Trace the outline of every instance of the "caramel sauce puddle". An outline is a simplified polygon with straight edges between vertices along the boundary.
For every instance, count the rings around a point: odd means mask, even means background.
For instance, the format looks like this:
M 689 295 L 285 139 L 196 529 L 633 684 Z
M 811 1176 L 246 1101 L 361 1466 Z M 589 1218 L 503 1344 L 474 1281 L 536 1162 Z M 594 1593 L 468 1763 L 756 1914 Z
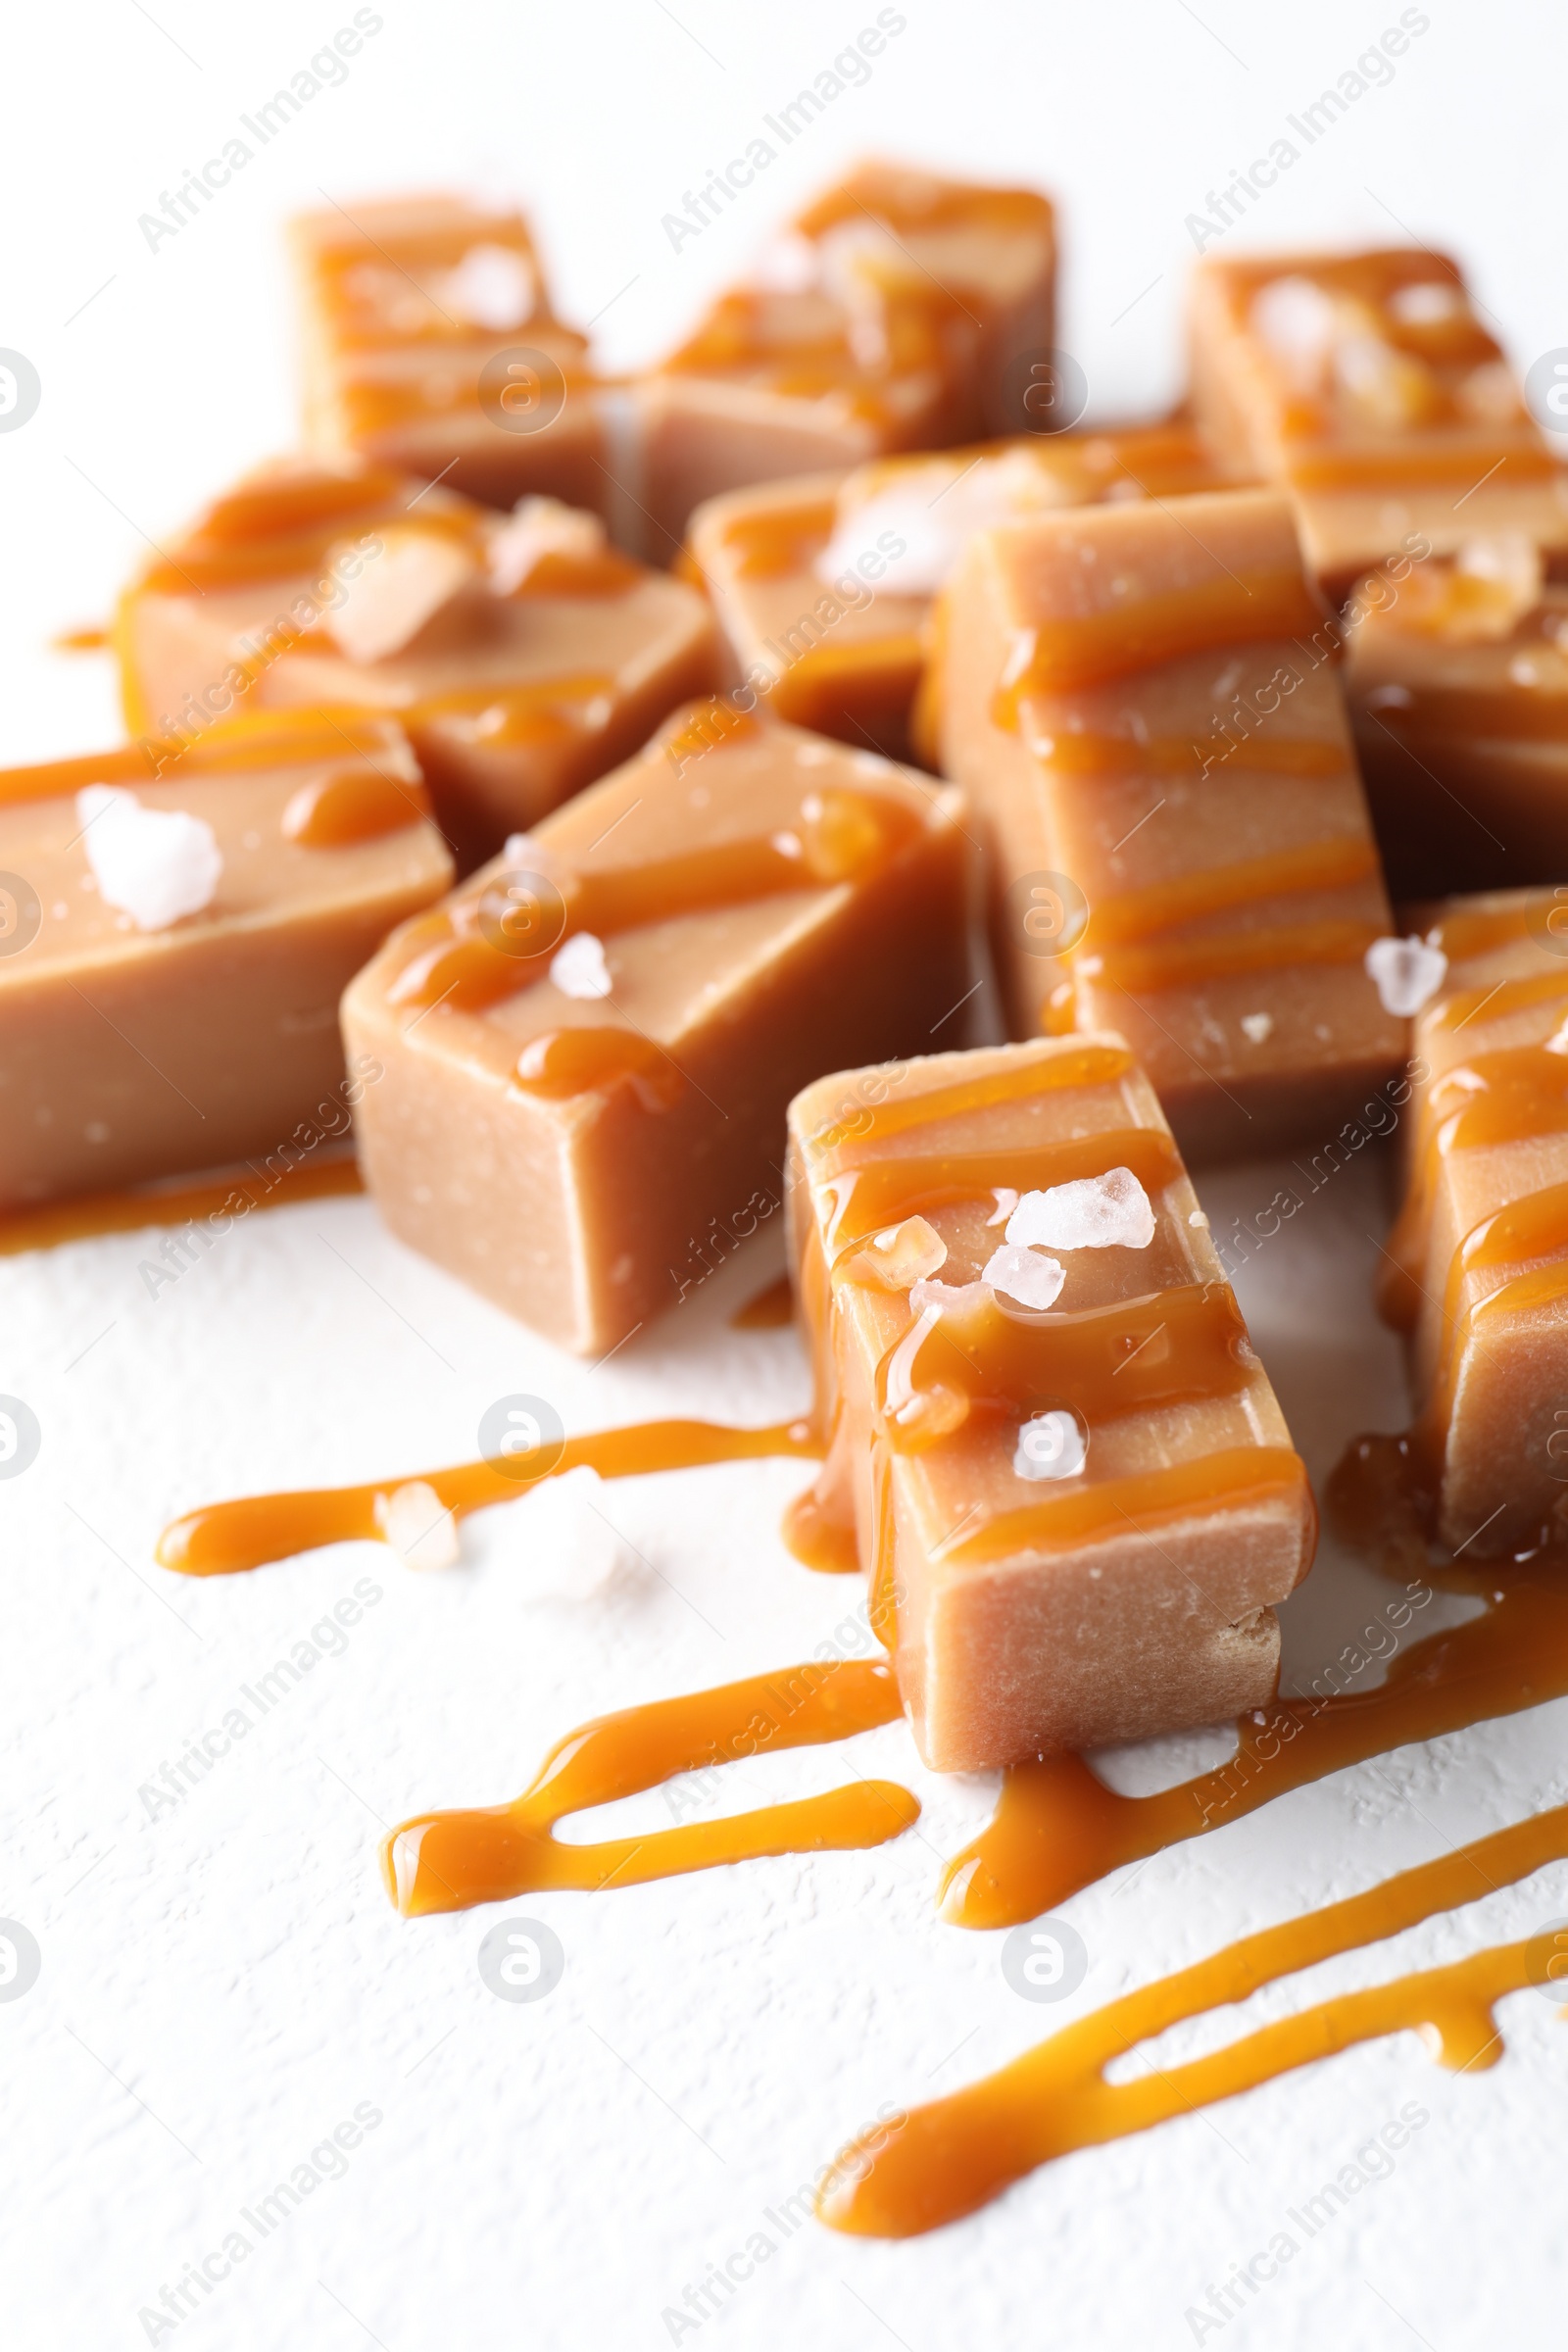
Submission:
M 883 1662 L 805 1663 L 679 1698 L 648 1703 L 594 1719 L 557 1742 L 527 1789 L 510 1805 L 419 1814 L 391 1832 L 380 1849 L 386 1890 L 404 1917 L 449 1911 L 545 1889 L 599 1890 L 648 1882 L 736 1861 L 790 1853 L 876 1846 L 902 1834 L 919 1815 L 918 1801 L 897 1783 L 865 1781 L 801 1800 L 628 1838 L 566 1844 L 552 1834 L 562 1817 L 650 1788 L 679 1774 L 800 1746 L 834 1742 L 902 1718 L 902 1704 L 892 1668 Z

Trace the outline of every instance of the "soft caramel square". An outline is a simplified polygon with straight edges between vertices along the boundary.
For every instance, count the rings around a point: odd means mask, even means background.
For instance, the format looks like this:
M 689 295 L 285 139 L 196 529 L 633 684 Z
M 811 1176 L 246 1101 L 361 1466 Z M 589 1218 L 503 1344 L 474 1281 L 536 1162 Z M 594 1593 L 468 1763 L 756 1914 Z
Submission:
M 1249 1156 L 1333 1135 L 1403 1057 L 1404 1027 L 1365 961 L 1392 922 L 1335 668 L 1336 638 L 1303 576 L 1288 504 L 1275 493 L 1250 490 L 1080 509 L 998 528 L 972 539 L 943 605 L 938 661 L 944 768 L 970 793 L 989 854 L 992 939 L 1013 1035 L 1113 1026 L 1131 1041 L 1191 1161 Z
M 0 773 L 0 1206 L 7 1209 L 228 1164 L 280 1148 L 345 1085 L 336 1004 L 344 986 L 392 929 L 449 888 L 453 871 L 407 743 L 394 723 L 340 713 L 234 721 L 188 750 L 140 747 Z
M 718 645 L 709 607 L 692 588 L 610 549 L 598 518 L 545 500 L 526 502 L 508 519 L 441 488 L 354 462 L 282 461 L 243 479 L 146 564 L 122 599 L 115 627 L 128 726 L 136 734 L 194 737 L 226 710 L 348 705 L 395 715 L 416 747 L 440 823 L 466 868 L 632 752 L 676 703 L 714 684 Z
M 1167 498 L 1217 486 L 1221 478 L 1202 442 L 1185 425 L 1161 425 L 1114 432 L 1030 436 L 953 451 L 881 460 L 840 474 L 761 484 L 707 502 L 692 517 L 688 546 L 723 631 L 734 677 L 764 698 L 778 714 L 843 740 L 936 764 L 935 711 L 920 709 L 933 600 L 947 582 L 976 529 L 1059 507 L 1152 496 Z
M 1245 1327 L 1156 1097 L 1121 1038 L 1104 1034 L 930 1056 L 887 1069 L 840 1073 L 805 1090 L 790 1108 L 793 1260 L 833 1440 L 810 1515 L 819 1529 L 848 1522 L 922 1755 L 937 1770 L 978 1770 L 1222 1720 L 1273 1697 L 1280 1645 L 1274 1607 L 1309 1568 L 1316 1523 L 1303 1470 Z
M 301 216 L 289 235 L 302 318 L 305 443 L 324 456 L 354 458 L 429 480 L 496 507 L 511 508 L 522 495 L 541 494 L 608 514 L 611 510 L 604 431 L 595 408 L 585 338 L 556 318 L 531 232 L 520 215 L 440 194 L 355 202 Z
M 1453 557 L 1387 564 L 1359 584 L 1349 604 L 1346 682 L 1359 759 L 1390 889 L 1397 897 L 1544 883 L 1568 872 L 1568 589 L 1544 583 L 1539 551 L 1518 533 L 1467 540 Z
M 1456 263 L 1425 247 L 1352 253 L 1202 257 L 1194 272 L 1190 312 L 1193 413 L 1218 453 L 1236 456 L 1292 497 L 1305 559 L 1327 594 L 1338 597 L 1380 560 L 1399 552 L 1448 554 L 1471 535 L 1515 530 L 1561 555 L 1568 555 L 1568 481 L 1529 416 L 1506 357 L 1478 316 Z
M 342 1006 L 346 1040 L 387 1070 L 361 1109 L 362 1158 L 370 1189 L 399 1236 L 564 1348 L 598 1355 L 682 1300 L 720 1253 L 779 1209 L 788 1100 L 824 1066 L 918 1050 L 959 1013 L 968 990 L 969 847 L 959 796 L 868 755 L 708 703 L 675 717 L 639 757 L 514 841 L 433 915 L 408 926 L 352 985 Z
M 922 172 L 872 164 L 861 169 L 808 209 L 760 259 L 749 282 L 721 296 L 689 341 L 638 384 L 644 434 L 641 501 L 649 515 L 655 560 L 668 560 L 700 502 L 741 485 L 855 465 L 884 453 L 971 441 L 1023 423 L 1019 383 L 1033 362 L 1047 368 L 1054 339 L 1055 226 L 1051 203 L 1036 193 L 942 180 Z

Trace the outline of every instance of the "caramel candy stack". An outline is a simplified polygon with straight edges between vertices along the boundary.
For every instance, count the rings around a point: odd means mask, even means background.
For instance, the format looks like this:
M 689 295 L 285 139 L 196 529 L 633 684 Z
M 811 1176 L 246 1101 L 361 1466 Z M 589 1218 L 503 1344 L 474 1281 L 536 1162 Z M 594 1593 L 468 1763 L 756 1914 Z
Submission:
M 985 824 L 995 950 L 1013 1035 L 1113 1026 L 1130 1040 L 1190 1160 L 1253 1154 L 1331 1134 L 1403 1057 L 1403 1021 L 1386 1007 L 1363 959 L 1392 922 L 1334 667 L 1337 639 L 1306 585 L 1287 503 L 1273 492 L 1242 491 L 1071 512 L 986 532 L 972 541 L 945 602 L 939 666 L 944 769 L 965 785 Z
M 591 399 L 586 340 L 555 318 L 532 237 L 520 215 L 434 195 L 355 203 L 352 217 L 340 207 L 302 216 L 290 227 L 303 328 L 305 440 L 323 456 L 356 458 L 425 478 L 493 505 L 510 507 L 524 494 L 543 494 L 603 513 L 610 510 L 603 433 Z
M 969 847 L 959 798 L 875 759 L 709 704 L 677 716 L 637 759 L 541 823 L 441 907 L 398 933 L 346 993 L 344 1035 L 388 1073 L 361 1106 L 360 1139 L 367 1179 L 393 1230 L 526 1322 L 579 1352 L 602 1353 L 684 1298 L 707 1270 L 706 1248 L 753 1231 L 779 1207 L 785 1112 L 791 1095 L 825 1064 L 920 1050 L 968 996 Z
M 1498 1557 L 1564 1536 L 1568 1491 L 1568 889 L 1558 888 L 1456 898 L 1413 910 L 1432 994 L 1413 1025 L 1418 1090 L 1409 1133 L 1407 1196 L 1392 1243 L 1380 1302 L 1386 1317 L 1407 1334 L 1412 1382 L 1421 1409 L 1413 1439 L 1420 1464 L 1436 1489 L 1440 1534 L 1467 1558 Z
M 817 1081 L 790 1106 L 792 1256 L 832 1445 L 813 1501 L 796 1520 L 797 1542 L 819 1556 L 858 1551 L 922 1755 L 937 1770 L 976 1770 L 1222 1720 L 1273 1697 L 1280 1649 L 1274 1609 L 1310 1566 L 1316 1524 L 1310 1493 L 1152 1089 L 1119 1037 L 1100 1035 L 950 1054 Z
M 727 642 L 732 675 L 782 716 L 839 738 L 936 764 L 933 711 L 915 712 L 927 661 L 931 608 L 975 530 L 1052 509 L 1147 497 L 1171 498 L 1220 486 L 1222 477 L 1196 432 L 1175 424 L 1099 433 L 1033 436 L 937 454 L 880 460 L 847 473 L 751 487 L 706 503 L 692 518 L 689 545 Z
M 1422 247 L 1341 255 L 1204 257 L 1195 270 L 1190 317 L 1193 413 L 1215 449 L 1289 492 L 1305 557 L 1327 594 L 1338 597 L 1380 559 L 1396 552 L 1450 554 L 1469 537 L 1512 530 L 1568 555 L 1568 500 L 1563 475 L 1530 418 L 1501 349 L 1476 316 L 1457 264 Z

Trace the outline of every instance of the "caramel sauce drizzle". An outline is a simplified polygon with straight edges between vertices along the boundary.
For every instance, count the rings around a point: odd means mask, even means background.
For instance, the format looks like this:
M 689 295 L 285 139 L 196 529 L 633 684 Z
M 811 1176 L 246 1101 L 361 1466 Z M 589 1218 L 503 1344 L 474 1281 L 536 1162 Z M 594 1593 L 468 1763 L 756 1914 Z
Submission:
M 1107 950 L 1094 977 L 1097 985 L 1145 996 L 1215 979 L 1288 967 L 1359 963 L 1381 931 L 1377 923 L 1326 917 L 1312 923 L 1269 926 L 1191 940 L 1173 940 Z M 1079 958 L 1085 977 L 1092 976 Z
M 808 1421 L 801 1420 L 748 1429 L 687 1419 L 670 1419 L 592 1433 L 513 1457 L 502 1470 L 487 1459 L 411 1477 L 430 1487 L 444 1506 L 459 1516 L 516 1497 L 538 1480 L 585 1464 L 607 1479 L 770 1455 L 818 1460 L 823 1449 Z M 410 1476 L 401 1476 L 358 1486 L 268 1494 L 206 1506 L 173 1522 L 160 1538 L 156 1556 L 163 1566 L 194 1577 L 248 1571 L 334 1542 L 384 1539 L 383 1510 Z
M 1381 441 L 1365 449 L 1337 447 L 1323 454 L 1293 454 L 1285 469 L 1293 487 L 1301 490 L 1381 492 L 1390 488 L 1462 484 L 1509 487 L 1551 480 L 1559 469 L 1551 456 L 1525 427 L 1515 440 L 1489 432 L 1475 435 L 1453 434 L 1447 443 Z M 1413 426 L 1406 429 L 1415 437 L 1433 428 Z
M 354 764 L 336 768 L 301 787 L 287 803 L 280 825 L 285 838 L 304 848 L 334 848 L 351 846 L 387 835 L 433 813 L 424 785 L 405 782 L 370 764 Z
M 1039 695 L 1076 691 L 1208 649 L 1311 634 L 1323 626 L 1324 615 L 1298 568 L 1227 576 L 1129 601 L 1112 610 L 1081 617 L 1055 616 L 1037 625 L 1032 656 L 1013 683 L 998 690 L 992 709 L 997 725 L 1012 732 L 1020 728 L 1024 705 Z
M 870 706 L 883 717 L 902 716 L 915 693 L 924 670 L 925 651 L 922 636 L 913 630 L 813 647 L 787 667 L 768 696 L 781 717 L 822 733 L 850 723 L 851 713 L 868 715 Z
M 743 579 L 768 579 L 811 570 L 816 557 L 832 537 L 836 509 L 831 499 L 777 506 L 755 514 L 736 516 L 725 529 L 723 545 L 734 554 L 736 576 Z
M 902 2122 L 847 2148 L 818 2195 L 818 2218 L 850 2233 L 901 2238 L 942 2226 L 976 2210 L 1033 2169 L 1070 2151 L 1108 2142 L 1215 2103 L 1346 2048 L 1411 2028 L 1421 2031 L 1441 2063 L 1455 2072 L 1489 2067 L 1501 2052 L 1494 2006 L 1504 1993 L 1546 1981 L 1535 1938 L 1481 1950 L 1460 1961 L 1323 2001 L 1198 2059 L 1113 2085 L 1104 2079 L 1108 2065 L 1172 2026 L 1244 2000 L 1257 1988 L 1477 1899 L 1568 1856 L 1568 1807 L 1559 1807 L 1485 1838 L 1356 1895 L 1239 1940 L 1198 1963 L 1111 2001 L 966 2089 L 914 2109 Z
M 361 1193 L 364 1187 L 356 1158 L 351 1154 L 322 1156 L 287 1165 L 277 1176 L 261 1177 L 252 1169 L 236 1170 L 233 1175 L 118 1190 L 0 1213 L 0 1255 L 21 1254 L 76 1240 L 151 1228 L 177 1228 L 214 1214 L 241 1215 L 294 1201 Z
M 863 1101 L 852 1113 L 814 1133 L 808 1141 L 813 1173 L 832 1178 L 857 1166 L 857 1159 L 846 1155 L 848 1147 L 867 1144 L 1041 1092 L 1105 1086 L 1129 1075 L 1135 1066 L 1127 1047 L 1089 1041 L 1080 1047 L 957 1080 L 903 1099 L 891 1091 L 881 1102 Z
M 1118 1127 L 1045 1145 L 1007 1148 L 987 1152 L 949 1152 L 858 1161 L 839 1153 L 833 1182 L 838 1203 L 830 1230 L 835 1264 L 874 1233 L 936 1207 L 986 1199 L 995 1190 L 1006 1187 L 1020 1194 L 1101 1174 L 1111 1165 L 1127 1166 L 1153 1199 L 1183 1172 L 1172 1137 L 1157 1129 Z
M 96 781 L 133 785 L 156 780 L 172 768 L 193 776 L 306 764 L 326 760 L 357 765 L 391 756 L 401 741 L 396 715 L 371 714 L 361 708 L 318 707 L 308 710 L 250 712 L 213 724 L 193 743 L 148 738 L 100 753 L 0 770 L 0 806 L 68 796 Z M 417 799 L 417 787 L 402 787 L 409 799 Z
M 591 1720 L 556 1743 L 525 1792 L 506 1806 L 418 1814 L 390 1833 L 379 1853 L 386 1891 L 405 1918 L 446 1912 L 546 1889 L 627 1886 L 741 1860 L 829 1849 L 873 1847 L 901 1835 L 919 1816 L 918 1800 L 897 1783 L 864 1781 L 806 1799 L 636 1837 L 592 1843 L 563 1843 L 552 1833 L 564 1817 L 636 1793 L 684 1773 L 800 1746 L 833 1742 L 901 1719 L 902 1705 L 892 1668 L 881 1662 L 806 1663 L 675 1699 L 648 1703 Z
M 770 896 L 861 881 L 895 859 L 925 829 L 921 812 L 888 795 L 837 785 L 806 793 L 794 826 L 624 866 L 564 870 L 546 878 L 559 897 L 562 927 L 550 926 L 549 945 L 528 953 L 536 908 L 528 907 L 522 929 L 508 899 L 506 874 L 407 927 L 402 937 L 408 957 L 388 989 L 391 1003 L 401 1008 L 421 1010 L 441 1003 L 468 1012 L 480 1010 L 541 978 L 563 940 L 578 931 L 603 937 L 678 915 L 736 906 Z
M 1226 1449 L 1153 1471 L 1108 1479 L 998 1515 L 972 1534 L 956 1536 L 940 1548 L 940 1557 L 956 1565 L 983 1564 L 1037 1550 L 1074 1548 L 1112 1531 L 1146 1533 L 1224 1504 L 1233 1508 L 1277 1506 L 1315 1525 L 1315 1512 L 1303 1463 L 1292 1449 L 1257 1445 Z

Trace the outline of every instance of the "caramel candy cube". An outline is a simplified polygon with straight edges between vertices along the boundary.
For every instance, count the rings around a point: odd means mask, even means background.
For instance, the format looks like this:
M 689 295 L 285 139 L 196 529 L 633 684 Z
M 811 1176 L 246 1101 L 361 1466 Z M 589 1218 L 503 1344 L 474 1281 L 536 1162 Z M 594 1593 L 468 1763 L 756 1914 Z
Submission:
M 1521 534 L 1466 540 L 1454 556 L 1419 564 L 1397 559 L 1360 582 L 1349 604 L 1346 679 L 1356 744 L 1390 889 L 1397 897 L 1546 881 L 1568 871 L 1568 588 L 1544 584 L 1540 550 Z
M 746 484 L 853 465 L 888 452 L 952 445 L 1027 424 L 1021 406 L 1032 363 L 1048 368 L 1054 340 L 1054 232 L 1053 207 L 1038 193 L 951 182 L 896 167 L 868 165 L 811 206 L 761 259 L 751 282 L 722 296 L 688 343 L 639 382 L 644 438 L 642 502 L 653 521 L 656 560 L 681 542 L 691 511 L 705 499 Z
M 881 460 L 847 473 L 758 485 L 707 502 L 692 518 L 689 546 L 727 641 L 733 675 L 785 718 L 845 740 L 936 764 L 931 724 L 915 725 L 932 604 L 975 530 L 1050 509 L 1149 496 L 1166 498 L 1219 485 L 1220 477 L 1202 443 L 1187 426 L 1163 425 L 1113 432 L 1037 436 L 936 454 Z
M 921 1755 L 937 1770 L 979 1770 L 1220 1721 L 1274 1696 L 1280 1651 L 1275 1608 L 1310 1566 L 1316 1523 L 1310 1492 L 1152 1089 L 1119 1037 L 1101 1034 L 934 1056 L 817 1081 L 790 1106 L 792 1261 L 833 1438 L 812 1507 L 795 1522 L 822 1531 L 852 1520 L 875 1626 L 889 1644 Z
M 629 754 L 677 702 L 710 688 L 716 677 L 717 638 L 708 606 L 692 588 L 611 550 L 597 517 L 544 499 L 526 500 L 507 518 L 446 490 L 355 463 L 284 460 L 244 479 L 144 568 L 122 599 L 115 629 L 128 725 L 133 733 L 192 739 L 226 710 L 351 705 L 395 714 L 416 748 L 441 824 L 466 868 Z
M 968 847 L 959 799 L 877 759 L 710 703 L 673 718 L 641 756 L 510 845 L 434 914 L 406 927 L 354 982 L 343 1003 L 346 1039 L 388 1070 L 363 1106 L 363 1160 L 369 1186 L 399 1236 L 564 1348 L 598 1355 L 678 1302 L 780 1203 L 786 1103 L 825 1064 L 913 1050 L 954 1017 L 968 991 Z
M 993 939 L 1013 1036 L 1113 1026 L 1129 1038 L 1191 1161 L 1253 1154 L 1333 1134 L 1403 1056 L 1403 1016 L 1386 1004 L 1364 959 L 1392 923 L 1333 662 L 1337 640 L 1304 581 L 1287 502 L 1272 492 L 1238 491 L 1078 510 L 992 530 L 972 540 L 944 602 L 938 661 L 944 768 L 969 790 L 990 855 Z
M 547 495 L 574 506 L 609 512 L 605 439 L 594 404 L 585 339 L 556 318 L 529 230 L 520 216 L 435 194 L 364 202 L 302 216 L 290 227 L 302 320 L 305 440 L 329 459 L 351 458 L 425 478 L 491 505 L 510 508 L 525 495 Z
M 1439 1533 L 1466 1558 L 1502 1557 L 1568 1533 L 1568 888 L 1459 897 L 1408 910 L 1411 960 L 1423 960 L 1427 1001 L 1414 1019 L 1414 1071 L 1419 1083 L 1409 1134 L 1406 1198 L 1389 1250 L 1379 1305 L 1408 1335 L 1412 1384 L 1420 1409 L 1412 1441 L 1437 1496 Z
M 335 1106 L 328 1133 L 347 1132 L 349 1102 L 335 1007 L 343 987 L 393 928 L 450 887 L 453 861 L 429 817 L 416 764 L 396 724 L 342 712 L 234 721 L 192 746 L 138 747 L 0 773 L 0 1206 L 8 1209 L 230 1163 L 281 1148 Z
M 1448 555 L 1471 536 L 1513 530 L 1568 555 L 1568 481 L 1529 416 L 1506 358 L 1476 315 L 1457 264 L 1425 248 L 1397 248 L 1348 255 L 1205 256 L 1194 272 L 1190 318 L 1193 414 L 1214 446 L 1291 495 L 1306 561 L 1327 594 L 1338 598 L 1380 560 L 1398 553 Z

